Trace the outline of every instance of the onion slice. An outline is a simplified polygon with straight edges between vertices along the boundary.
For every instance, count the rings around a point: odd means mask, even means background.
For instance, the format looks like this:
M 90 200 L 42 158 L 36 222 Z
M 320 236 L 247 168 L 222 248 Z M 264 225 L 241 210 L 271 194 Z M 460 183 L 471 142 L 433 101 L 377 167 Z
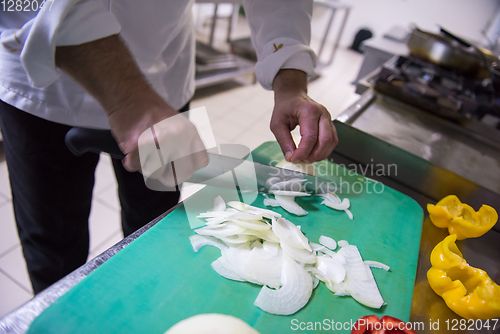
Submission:
M 325 199 L 322 203 L 322 204 L 326 204 L 325 205 L 336 210 L 341 210 L 343 211 L 349 209 L 350 205 L 350 203 L 349 199 L 345 198 L 339 203 L 335 203 Z
M 194 251 L 197 252 L 204 246 L 210 245 L 218 248 L 222 251 L 223 249 L 227 249 L 227 245 L 226 245 L 222 242 L 216 238 L 208 236 L 197 235 L 193 235 L 189 237 L 189 238 Z
M 289 212 L 298 216 L 303 216 L 308 214 L 308 212 L 306 211 L 299 205 L 294 201 L 294 197 L 286 196 L 275 195 L 275 198 L 282 208 Z
M 365 265 L 356 246 L 351 245 L 347 245 L 338 250 L 346 258 L 347 264 L 346 269 L 345 290 L 358 302 L 366 306 L 374 308 L 379 308 L 385 304 L 385 303 L 379 291 L 375 280 L 369 267 Z
M 266 198 L 265 198 L 263 202 L 263 203 L 265 206 L 280 207 L 280 205 L 276 199 Z
M 387 265 L 377 261 L 371 261 L 367 260 L 363 263 L 369 267 L 382 269 L 386 271 L 389 271 L 390 269 L 391 268 Z
M 306 305 L 312 293 L 313 284 L 311 275 L 299 264 L 285 255 L 283 259 L 282 276 L 281 280 L 283 285 L 279 290 L 273 290 L 264 285 L 254 303 L 258 307 L 267 312 L 272 314 L 285 315 L 289 315 L 296 312 Z
M 320 204 L 324 204 L 332 209 L 345 211 L 348 216 L 350 220 L 353 220 L 353 215 L 351 211 L 349 210 L 350 204 L 350 203 L 349 199 L 345 198 L 342 201 L 338 196 L 338 195 L 333 192 L 329 193 L 323 194 L 318 194 L 316 195 L 324 199 L 324 201 Z
M 212 268 L 220 275 L 228 279 L 232 280 L 241 281 L 245 281 L 245 279 L 240 276 L 231 269 L 230 265 L 227 261 L 223 256 L 221 256 L 211 264 Z
M 317 268 L 327 280 L 336 284 L 343 282 L 346 276 L 346 270 L 343 264 L 340 263 L 329 257 L 325 256 L 317 256 Z
M 312 196 L 308 193 L 304 192 L 293 191 L 277 190 L 270 190 L 269 193 L 273 194 L 276 196 L 280 196 L 297 197 L 301 197 Z
M 329 237 L 322 235 L 321 235 L 319 239 L 319 243 L 324 246 L 330 249 L 330 250 L 334 250 L 337 248 L 337 244 L 335 240 Z
M 267 218 L 272 219 L 270 218 L 275 217 L 278 218 L 282 215 L 271 210 L 263 209 L 246 204 L 241 202 L 235 201 L 231 201 L 226 204 L 238 210 L 243 212 L 258 213 Z
M 212 212 L 226 211 L 226 205 L 224 201 L 221 196 L 217 196 L 214 200 L 214 206 L 212 210 Z
M 293 247 L 300 249 L 305 249 L 310 252 L 312 252 L 312 249 L 307 238 L 303 234 L 298 227 L 291 222 L 284 218 L 276 219 L 272 219 L 272 230 L 280 240 L 281 243 L 286 243 Z

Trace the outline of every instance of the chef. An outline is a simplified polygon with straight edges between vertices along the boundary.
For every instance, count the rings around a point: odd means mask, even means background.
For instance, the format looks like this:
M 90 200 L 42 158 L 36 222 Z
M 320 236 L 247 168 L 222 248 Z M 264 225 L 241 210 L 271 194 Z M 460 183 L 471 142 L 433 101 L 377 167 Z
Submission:
M 138 151 L 138 138 L 146 129 L 188 108 L 195 89 L 195 38 L 191 7 L 194 1 L 78 0 L 46 0 L 41 8 L 34 10 L 36 0 L 30 0 L 33 4 L 28 11 L 16 2 L 8 2 L 0 16 L 0 122 L 9 174 L 15 218 L 34 292 L 39 292 L 86 262 L 89 245 L 88 219 L 98 155 L 89 153 L 77 158 L 64 145 L 64 136 L 72 126 L 105 129 L 110 129 L 126 156 L 123 161 L 113 160 L 122 211 L 122 226 L 126 236 L 178 203 L 179 192 L 153 192 L 144 185 Z M 309 48 L 312 1 L 298 0 L 275 1 L 261 0 L 247 0 L 244 4 L 258 58 L 255 68 L 257 80 L 266 89 L 275 91 L 275 103 L 270 126 L 288 161 L 318 161 L 326 158 L 337 144 L 337 137 L 328 110 L 307 96 L 307 79 L 313 75 L 316 62 L 314 52 Z M 198 146 L 200 139 L 194 127 L 185 117 L 175 117 L 171 127 L 157 138 L 160 145 L 171 145 L 171 156 L 162 157 L 167 162 L 191 145 Z M 206 155 L 200 154 L 193 160 L 188 175 L 207 164 Z M 302 138 L 297 148 L 289 132 L 300 124 Z

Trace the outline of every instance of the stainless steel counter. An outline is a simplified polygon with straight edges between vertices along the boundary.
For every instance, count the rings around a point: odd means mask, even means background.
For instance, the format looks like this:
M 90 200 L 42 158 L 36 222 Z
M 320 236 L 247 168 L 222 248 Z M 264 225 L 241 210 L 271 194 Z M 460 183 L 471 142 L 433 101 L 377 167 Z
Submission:
M 429 286 L 426 275 L 430 266 L 430 254 L 433 248 L 448 235 L 447 229 L 438 229 L 429 220 L 426 207 L 427 203 L 434 203 L 449 194 L 455 194 L 464 202 L 470 204 L 477 210 L 483 204 L 488 204 L 500 211 L 500 152 L 499 143 L 488 137 L 482 137 L 477 133 L 471 135 L 456 125 L 440 119 L 433 115 L 368 90 L 359 100 L 338 117 L 335 122 L 340 141 L 335 154 L 344 157 L 333 161 L 349 165 L 349 161 L 353 161 L 370 173 L 366 176 L 374 178 L 416 200 L 423 207 L 425 214 L 410 322 L 423 323 L 425 327 L 417 333 L 500 333 L 500 320 L 496 328 L 478 330 L 473 326 L 471 330 L 460 330 L 459 326 L 453 329 L 453 324 L 459 324 L 461 319 L 449 309 L 441 298 L 435 294 Z M 500 222 L 495 227 L 482 237 L 460 241 L 457 244 L 469 264 L 487 271 L 489 275 L 496 283 L 500 285 Z M 381 173 L 382 167 L 393 166 L 389 173 Z M 439 330 L 430 330 L 431 323 L 436 327 L 439 321 Z M 377 166 L 372 169 L 366 166 Z

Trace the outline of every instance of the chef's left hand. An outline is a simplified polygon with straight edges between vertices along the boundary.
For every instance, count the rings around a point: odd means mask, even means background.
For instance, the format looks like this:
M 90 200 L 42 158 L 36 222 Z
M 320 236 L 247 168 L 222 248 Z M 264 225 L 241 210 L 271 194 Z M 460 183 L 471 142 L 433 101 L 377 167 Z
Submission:
M 284 154 L 287 161 L 294 162 L 313 162 L 322 160 L 328 157 L 338 143 L 337 133 L 332 121 L 331 116 L 327 109 L 322 105 L 311 99 L 307 94 L 307 75 L 302 71 L 291 69 L 285 69 L 279 71 L 274 80 L 273 87 L 275 94 L 275 105 L 271 121 L 270 127 L 278 142 Z M 301 139 L 297 148 L 290 133 L 290 132 L 299 124 Z

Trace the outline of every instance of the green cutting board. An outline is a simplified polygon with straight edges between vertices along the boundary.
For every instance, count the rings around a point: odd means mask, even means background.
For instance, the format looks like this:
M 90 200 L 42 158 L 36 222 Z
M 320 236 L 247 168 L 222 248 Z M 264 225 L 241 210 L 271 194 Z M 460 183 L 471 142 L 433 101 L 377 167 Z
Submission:
M 350 325 L 359 317 L 369 314 L 388 314 L 408 322 L 410 313 L 423 218 L 423 212 L 419 205 L 409 197 L 387 187 L 379 194 L 381 187 L 330 162 L 321 162 L 317 166 L 336 173 L 352 184 L 359 182 L 365 188 L 359 193 L 360 185 L 353 187 L 351 192 L 340 195 L 350 199 L 354 220 L 350 220 L 345 213 L 320 205 L 321 199 L 314 197 L 296 200 L 310 213 L 303 217 L 294 216 L 278 208 L 273 208 L 301 228 L 310 241 L 317 242 L 322 234 L 338 240 L 346 240 L 358 247 L 364 259 L 383 262 L 392 268 L 389 272 L 378 269 L 372 269 L 382 295 L 387 304 L 380 309 L 371 309 L 360 304 L 350 297 L 334 296 L 321 281 L 314 291 L 307 305 L 297 313 L 289 316 L 270 315 L 253 305 L 261 287 L 250 283 L 232 281 L 219 276 L 210 266 L 221 254 L 215 247 L 204 247 L 197 253 L 193 252 L 189 239 L 194 233 L 189 226 L 187 216 L 193 217 L 212 208 L 214 197 L 221 195 L 226 201 L 238 199 L 228 190 L 206 187 L 186 201 L 196 204 L 196 210 L 185 210 L 193 205 L 181 206 L 97 269 L 49 307 L 32 324 L 28 333 L 162 333 L 180 320 L 201 313 L 219 313 L 232 315 L 242 319 L 262 333 L 331 332 L 336 326 L 338 332 L 349 332 Z M 263 163 L 281 160 L 283 156 L 276 142 L 267 142 L 252 152 L 254 160 Z M 263 207 L 263 198 L 260 194 L 254 205 Z

